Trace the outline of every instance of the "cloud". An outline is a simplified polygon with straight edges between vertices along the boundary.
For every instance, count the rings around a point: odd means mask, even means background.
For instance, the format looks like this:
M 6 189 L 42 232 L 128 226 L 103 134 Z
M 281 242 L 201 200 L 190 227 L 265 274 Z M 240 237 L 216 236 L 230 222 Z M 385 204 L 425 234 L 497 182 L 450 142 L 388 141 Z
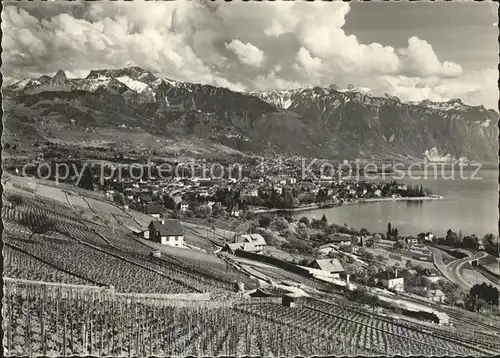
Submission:
M 264 61 L 264 53 L 257 47 L 250 43 L 244 43 L 236 39 L 225 45 L 227 49 L 234 53 L 243 64 L 254 67 L 261 67 Z
M 447 101 L 452 99 L 459 98 L 465 103 L 472 105 L 483 105 L 489 109 L 498 109 L 499 90 L 495 80 L 498 78 L 498 69 L 486 69 L 471 72 L 459 78 L 447 78 L 431 77 L 425 78 L 401 76 L 382 76 L 378 89 L 383 89 L 392 94 L 398 97 L 403 101 L 421 101 L 427 99 L 434 101 Z
M 407 98 L 446 98 L 452 96 L 492 105 L 495 93 L 497 73 L 481 71 L 469 72 L 449 59 L 439 58 L 430 44 L 422 38 L 410 37 L 406 48 L 396 48 L 378 43 L 361 43 L 357 37 L 343 30 L 350 8 L 349 3 L 339 2 L 230 3 L 224 4 L 205 2 L 126 2 L 72 3 L 55 3 L 50 6 L 40 6 L 21 2 L 5 5 L 2 15 L 3 45 L 4 50 L 2 72 L 6 78 L 36 77 L 45 74 L 52 74 L 61 68 L 71 75 L 80 76 L 94 68 L 116 68 L 133 65 L 144 67 L 157 75 L 178 80 L 218 85 L 237 90 L 255 90 L 335 84 L 346 88 L 350 83 L 371 89 L 373 95 L 382 95 L 386 92 Z M 493 77 L 484 77 L 487 72 Z
M 433 76 L 454 77 L 460 76 L 462 73 L 462 67 L 458 64 L 447 61 L 441 63 L 431 45 L 426 41 L 414 36 L 408 40 L 408 47 L 400 50 L 402 59 L 401 68 L 403 72 L 411 75 L 427 77 Z

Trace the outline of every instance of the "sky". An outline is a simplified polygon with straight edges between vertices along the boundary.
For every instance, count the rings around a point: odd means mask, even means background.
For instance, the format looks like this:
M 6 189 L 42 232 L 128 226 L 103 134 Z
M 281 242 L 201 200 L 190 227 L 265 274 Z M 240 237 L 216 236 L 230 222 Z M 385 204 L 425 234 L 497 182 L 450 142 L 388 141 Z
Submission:
M 343 89 L 350 84 L 367 89 L 373 95 L 392 94 L 404 101 L 443 101 L 459 98 L 468 104 L 498 109 L 498 49 L 497 4 L 492 2 L 398 2 L 381 3 L 369 2 L 295 2 L 239 3 L 185 1 L 167 2 L 7 2 L 2 13 L 3 76 L 6 84 L 27 77 L 36 77 L 63 69 L 69 77 L 85 77 L 91 69 L 140 66 L 159 76 L 177 80 L 216 85 L 240 91 L 248 91 L 336 85 Z

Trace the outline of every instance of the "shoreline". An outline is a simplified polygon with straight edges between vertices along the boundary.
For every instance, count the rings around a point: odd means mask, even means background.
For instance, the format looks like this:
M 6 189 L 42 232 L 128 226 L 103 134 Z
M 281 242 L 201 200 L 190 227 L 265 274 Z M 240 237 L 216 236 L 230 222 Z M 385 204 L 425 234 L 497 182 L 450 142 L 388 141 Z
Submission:
M 305 206 L 295 208 L 281 209 L 276 208 L 268 209 L 264 209 L 248 210 L 256 214 L 260 214 L 282 212 L 299 212 L 333 208 L 336 207 L 340 207 L 346 205 L 352 205 L 368 203 L 376 202 L 397 201 L 425 201 L 440 200 L 444 197 L 436 194 L 435 196 L 423 197 L 398 197 L 394 198 L 390 197 L 380 198 L 376 198 L 360 199 L 352 201 L 345 202 L 341 204 L 337 205 L 328 205 L 312 204 Z

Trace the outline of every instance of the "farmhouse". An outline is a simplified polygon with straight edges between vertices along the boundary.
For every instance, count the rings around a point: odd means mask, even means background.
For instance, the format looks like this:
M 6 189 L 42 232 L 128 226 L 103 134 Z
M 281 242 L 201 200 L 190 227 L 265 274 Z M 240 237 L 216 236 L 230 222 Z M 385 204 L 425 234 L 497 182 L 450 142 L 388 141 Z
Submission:
M 398 292 L 400 292 L 404 291 L 404 278 L 402 277 L 398 277 L 398 273 L 397 270 L 394 272 L 389 271 L 381 272 L 379 275 L 380 281 L 383 286 L 388 289 L 394 290 Z
M 311 262 L 308 266 L 309 267 L 323 271 L 327 272 L 332 275 L 336 276 L 338 278 L 340 273 L 341 273 L 345 272 L 341 264 L 338 259 L 316 259 Z
M 267 245 L 265 239 L 259 234 L 244 234 L 236 238 L 236 242 L 248 243 L 252 243 L 255 247 L 257 249 L 261 251 L 263 250 L 263 248 Z
M 152 221 L 149 226 L 149 239 L 160 244 L 173 246 L 182 247 L 184 243 L 184 228 L 182 224 L 179 220 L 173 219 L 167 219 L 169 220 Z

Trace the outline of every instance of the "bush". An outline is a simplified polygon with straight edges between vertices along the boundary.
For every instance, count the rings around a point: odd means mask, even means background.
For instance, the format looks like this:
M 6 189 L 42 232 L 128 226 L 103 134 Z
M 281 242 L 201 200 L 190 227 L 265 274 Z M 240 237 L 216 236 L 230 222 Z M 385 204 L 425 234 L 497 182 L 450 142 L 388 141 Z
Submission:
M 273 224 L 275 228 L 277 231 L 281 231 L 285 230 L 289 228 L 289 224 L 287 220 L 283 218 L 276 218 L 273 222 Z
M 298 253 L 311 255 L 312 253 L 313 255 L 313 251 L 312 247 L 303 241 L 292 238 L 290 238 L 287 242 L 282 245 L 282 248 L 290 250 Z

